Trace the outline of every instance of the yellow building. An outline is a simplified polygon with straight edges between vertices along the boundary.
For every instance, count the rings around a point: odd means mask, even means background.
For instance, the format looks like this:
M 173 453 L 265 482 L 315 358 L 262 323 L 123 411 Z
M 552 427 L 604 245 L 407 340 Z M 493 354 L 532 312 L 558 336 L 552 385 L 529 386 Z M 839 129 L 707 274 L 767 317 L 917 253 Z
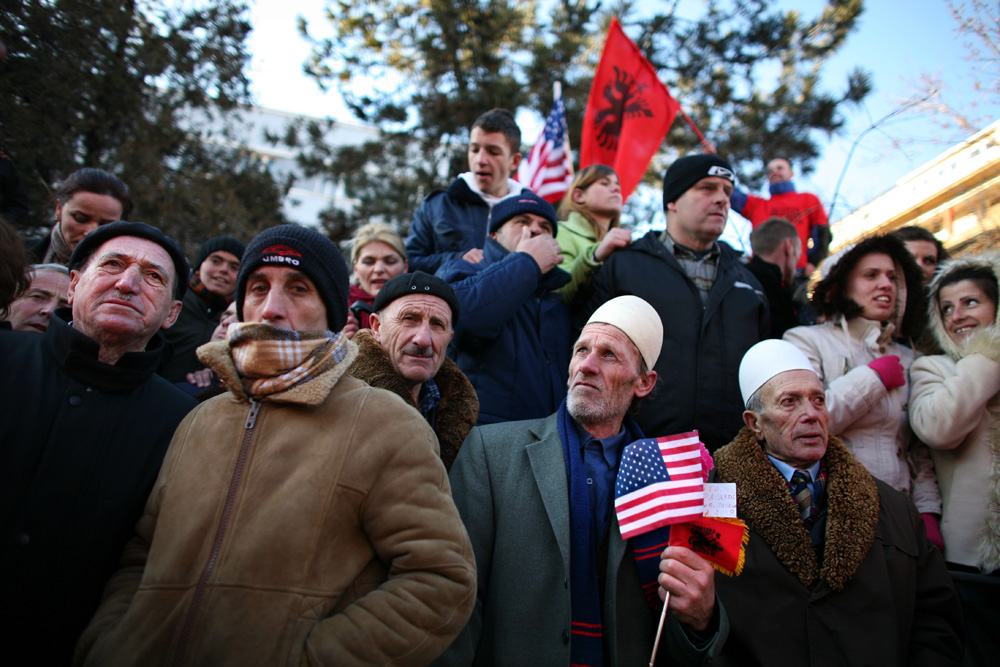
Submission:
M 950 149 L 898 181 L 895 187 L 832 225 L 831 253 L 872 233 L 886 233 L 905 226 L 917 225 L 933 233 L 954 256 L 996 247 L 1000 241 L 1000 121 L 996 121 L 966 141 Z

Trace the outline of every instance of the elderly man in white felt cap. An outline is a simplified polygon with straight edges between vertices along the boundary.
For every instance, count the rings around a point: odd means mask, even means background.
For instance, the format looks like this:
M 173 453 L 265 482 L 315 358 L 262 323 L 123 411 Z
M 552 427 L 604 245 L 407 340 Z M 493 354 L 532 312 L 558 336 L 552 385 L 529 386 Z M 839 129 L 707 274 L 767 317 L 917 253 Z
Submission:
M 594 312 L 575 343 L 569 367 L 568 395 L 555 414 L 540 419 L 481 426 L 471 430 L 450 472 L 454 499 L 472 540 L 478 571 L 478 597 L 472 620 L 436 665 L 646 665 L 655 637 L 660 606 L 654 595 L 649 602 L 642 591 L 660 586 L 671 593 L 663 644 L 658 652 L 665 665 L 702 664 L 725 639 L 725 616 L 716 602 L 712 567 L 694 552 L 678 546 L 654 552 L 660 568 L 638 567 L 632 540 L 623 541 L 613 508 L 615 479 L 623 447 L 645 436 L 628 413 L 657 384 L 654 367 L 663 341 L 660 317 L 646 301 L 632 295 L 610 300 Z
M 738 516 L 746 521 L 750 530 L 745 569 L 739 578 L 716 577 L 716 589 L 729 617 L 731 632 L 718 664 L 848 665 L 961 664 L 961 609 L 940 552 L 927 539 L 922 520 L 908 497 L 871 476 L 837 438 L 830 435 L 823 386 L 806 356 L 791 343 L 767 339 L 750 348 L 742 360 L 739 375 L 741 392 L 746 405 L 745 426 L 733 441 L 716 452 L 711 481 L 736 483 Z

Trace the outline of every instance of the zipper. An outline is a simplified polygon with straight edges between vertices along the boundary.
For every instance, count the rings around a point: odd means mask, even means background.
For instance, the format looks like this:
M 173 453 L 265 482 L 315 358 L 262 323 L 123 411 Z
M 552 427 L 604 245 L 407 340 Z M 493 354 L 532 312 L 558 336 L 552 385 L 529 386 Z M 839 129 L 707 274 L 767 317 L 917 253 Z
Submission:
M 249 412 L 244 425 L 245 433 L 231 481 L 226 501 L 209 558 L 200 576 L 190 608 L 187 613 L 173 663 L 180 664 L 186 653 L 196 618 L 204 597 L 208 582 L 213 571 L 220 551 L 241 479 L 256 421 L 261 406 L 260 402 L 251 399 Z

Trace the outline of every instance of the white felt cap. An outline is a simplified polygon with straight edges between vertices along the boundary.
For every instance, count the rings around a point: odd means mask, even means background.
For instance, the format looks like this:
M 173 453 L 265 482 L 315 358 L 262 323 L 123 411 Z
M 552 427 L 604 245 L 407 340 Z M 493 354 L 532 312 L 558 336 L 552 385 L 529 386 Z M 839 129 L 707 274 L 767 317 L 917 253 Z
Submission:
M 739 380 L 744 406 L 756 391 L 772 378 L 781 373 L 796 370 L 816 371 L 804 353 L 794 345 L 786 341 L 774 339 L 766 339 L 752 346 L 744 355 L 739 368 Z
M 657 360 L 662 346 L 663 334 L 663 326 L 659 315 L 653 307 L 640 297 L 626 295 L 610 299 L 599 307 L 590 317 L 587 324 L 600 323 L 612 325 L 624 332 L 637 348 L 648 368 L 652 370 Z

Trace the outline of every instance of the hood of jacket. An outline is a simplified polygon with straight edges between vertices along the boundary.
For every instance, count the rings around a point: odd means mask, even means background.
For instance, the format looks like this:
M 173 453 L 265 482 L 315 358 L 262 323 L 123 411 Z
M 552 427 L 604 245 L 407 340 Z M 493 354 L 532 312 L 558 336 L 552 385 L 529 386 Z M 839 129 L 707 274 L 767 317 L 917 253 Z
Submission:
M 1000 363 L 1000 306 L 997 310 L 992 331 L 980 330 L 969 336 L 960 344 L 954 342 L 948 334 L 944 324 L 940 309 L 940 291 L 943 284 L 957 271 L 972 268 L 985 269 L 990 271 L 1000 287 L 1000 251 L 949 260 L 942 265 L 930 285 L 927 312 L 930 328 L 941 349 L 954 359 L 959 360 L 974 351 Z
M 847 320 L 860 316 L 861 307 L 846 295 L 848 279 L 851 271 L 864 256 L 873 253 L 881 253 L 889 256 L 895 265 L 897 294 L 895 304 L 895 312 L 890 322 L 894 327 L 894 338 L 917 337 L 922 332 L 925 322 L 925 308 L 922 271 L 903 243 L 891 235 L 876 235 L 844 248 L 826 258 L 820 267 L 820 278 L 811 285 L 811 301 L 818 311 L 830 319 L 842 314 Z

